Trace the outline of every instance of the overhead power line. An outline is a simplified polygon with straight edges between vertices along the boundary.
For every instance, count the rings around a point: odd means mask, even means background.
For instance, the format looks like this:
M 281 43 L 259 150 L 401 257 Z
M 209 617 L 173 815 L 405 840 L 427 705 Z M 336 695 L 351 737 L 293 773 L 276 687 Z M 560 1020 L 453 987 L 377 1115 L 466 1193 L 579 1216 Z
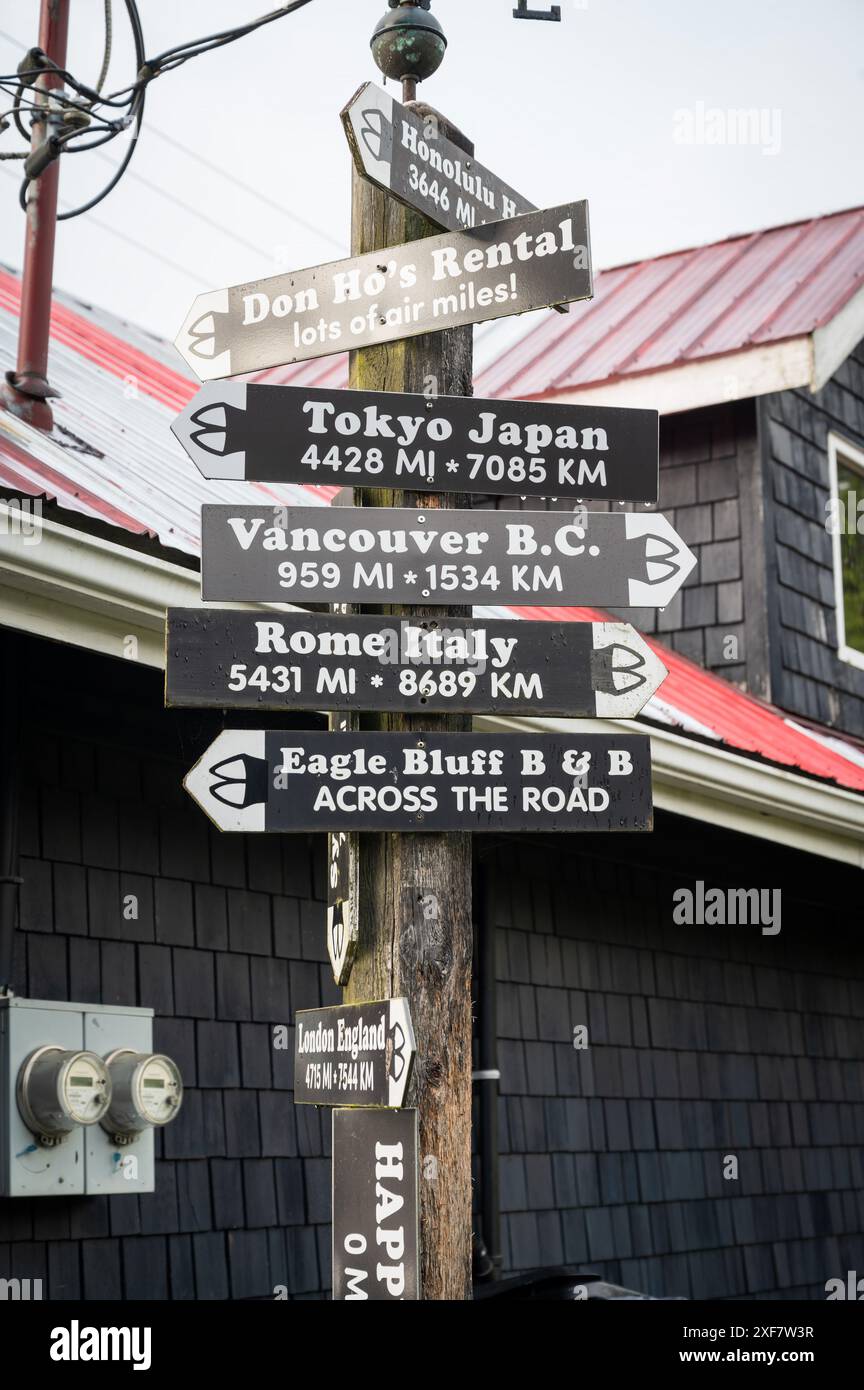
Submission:
M 145 129 L 165 144 L 193 160 L 212 173 L 230 182 L 233 189 L 239 189 L 299 227 L 337 249 L 342 256 L 348 253 L 344 242 L 245 181 L 237 177 L 234 173 L 206 157 L 187 144 L 148 121 Z M 267 254 L 238 234 L 215 222 L 161 186 L 130 169 L 130 176 L 203 221 L 218 228 L 225 235 L 259 254 Z M 19 50 L 26 46 L 21 41 L 0 28 L 0 36 Z M 105 154 L 98 156 L 107 162 Z

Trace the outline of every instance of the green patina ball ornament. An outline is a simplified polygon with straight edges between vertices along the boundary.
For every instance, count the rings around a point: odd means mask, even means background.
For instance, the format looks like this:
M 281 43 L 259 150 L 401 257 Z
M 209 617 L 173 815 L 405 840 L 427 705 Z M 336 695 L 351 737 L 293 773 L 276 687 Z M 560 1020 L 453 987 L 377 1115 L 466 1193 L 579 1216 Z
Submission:
M 440 23 L 429 11 L 431 0 L 390 0 L 390 8 L 378 23 L 371 40 L 371 46 L 375 62 L 384 75 L 398 81 L 409 79 L 421 81 L 432 75 L 441 64 L 448 44 Z

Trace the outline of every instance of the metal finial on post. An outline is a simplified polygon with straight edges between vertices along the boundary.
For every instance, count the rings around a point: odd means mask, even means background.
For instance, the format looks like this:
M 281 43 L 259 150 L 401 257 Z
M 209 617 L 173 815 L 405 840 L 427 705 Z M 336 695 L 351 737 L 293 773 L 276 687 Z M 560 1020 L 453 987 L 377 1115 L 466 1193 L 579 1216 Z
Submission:
M 441 64 L 448 43 L 440 22 L 430 12 L 431 0 L 389 0 L 389 10 L 377 24 L 371 40 L 371 46 L 375 62 L 384 75 L 402 82 L 404 102 L 416 100 L 417 83 L 431 76 Z

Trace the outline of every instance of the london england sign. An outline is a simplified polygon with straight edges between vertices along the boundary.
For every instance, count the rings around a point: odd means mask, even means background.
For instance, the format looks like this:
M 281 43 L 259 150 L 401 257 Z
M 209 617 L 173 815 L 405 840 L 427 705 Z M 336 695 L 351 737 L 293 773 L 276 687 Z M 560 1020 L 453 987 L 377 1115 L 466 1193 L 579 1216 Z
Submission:
M 664 515 L 647 513 L 477 512 L 450 510 L 285 508 L 206 505 L 202 509 L 202 597 L 207 601 L 246 602 L 331 602 L 338 599 L 372 603 L 528 603 L 600 605 L 606 607 L 666 607 L 697 562 Z
M 652 826 L 650 739 L 641 735 L 554 734 L 520 733 L 490 734 L 309 733 L 296 730 L 231 730 L 222 731 L 184 780 L 185 788 L 220 829 L 229 832 L 400 831 L 501 831 L 650 830 Z
M 318 1009 L 300 1011 L 296 1014 L 294 1101 L 299 1104 L 379 1107 L 400 1107 L 404 1100 L 410 1079 L 415 1049 L 415 1043 L 407 998 L 376 1002 L 339 1005 Z
M 167 614 L 166 702 L 168 706 L 316 710 L 323 708 L 391 711 L 544 714 L 595 717 L 635 717 L 667 676 L 666 669 L 631 625 L 620 623 L 352 617 L 211 609 L 171 609 Z
M 356 487 L 413 487 L 448 492 L 506 495 L 520 494 L 655 504 L 658 497 L 658 414 L 655 410 L 408 394 L 297 387 L 229 381 L 205 384 L 171 426 L 174 433 L 204 478 L 282 483 L 342 483 Z
M 176 340 L 177 350 L 201 380 L 212 380 L 507 316 L 592 296 L 587 202 L 581 201 L 460 232 L 451 232 L 356 257 L 204 294 L 195 300 Z

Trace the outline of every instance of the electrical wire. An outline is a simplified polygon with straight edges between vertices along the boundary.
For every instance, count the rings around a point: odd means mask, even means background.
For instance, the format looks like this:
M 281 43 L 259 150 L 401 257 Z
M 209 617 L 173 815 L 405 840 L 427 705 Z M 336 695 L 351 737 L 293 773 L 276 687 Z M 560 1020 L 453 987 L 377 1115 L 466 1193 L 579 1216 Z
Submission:
M 112 0 L 104 0 L 105 26 L 105 43 L 102 65 L 94 90 L 100 94 L 107 76 L 112 55 L 113 35 Z
M 220 177 L 230 182 L 235 189 L 240 189 L 263 204 L 300 227 L 328 243 L 344 255 L 346 251 L 345 243 L 264 193 L 254 186 L 244 181 L 184 143 L 148 121 L 147 131 L 166 144 Z M 77 153 L 96 148 L 100 145 L 109 143 L 115 133 L 110 124 L 101 126 L 112 132 L 98 139 L 84 143 L 70 144 L 65 147 L 65 152 Z M 203 220 L 207 219 L 181 200 L 166 193 L 159 185 L 151 184 L 142 175 L 132 175 L 155 190 Z M 265 254 L 258 248 L 223 228 L 223 232 L 260 254 Z M 22 42 L 0 29 L 0 36 L 19 49 Z M 42 106 L 28 101 L 28 106 L 41 112 Z M 85 132 L 76 131 L 73 137 L 79 141 Z M 27 158 L 26 154 L 16 154 L 4 158 Z M 22 74 L 15 74 L 9 81 L 17 82 Z M 43 69 L 32 69 L 34 75 L 41 75 Z M 133 144 L 138 139 L 137 132 L 133 139 Z M 64 219 L 69 216 L 78 214 L 63 214 Z M 0 86 L 7 79 L 0 78 Z M 136 63 L 139 58 L 136 50 Z M 106 7 L 111 1 L 106 0 Z M 101 154 L 100 159 L 107 158 Z
M 305 230 L 317 235 L 339 249 L 340 253 L 345 254 L 345 243 L 313 224 L 262 192 L 251 184 L 247 183 L 182 142 L 148 122 L 147 132 L 177 150 L 194 160 L 210 171 L 231 182 L 232 186 L 240 189 L 281 215 L 287 217 Z

